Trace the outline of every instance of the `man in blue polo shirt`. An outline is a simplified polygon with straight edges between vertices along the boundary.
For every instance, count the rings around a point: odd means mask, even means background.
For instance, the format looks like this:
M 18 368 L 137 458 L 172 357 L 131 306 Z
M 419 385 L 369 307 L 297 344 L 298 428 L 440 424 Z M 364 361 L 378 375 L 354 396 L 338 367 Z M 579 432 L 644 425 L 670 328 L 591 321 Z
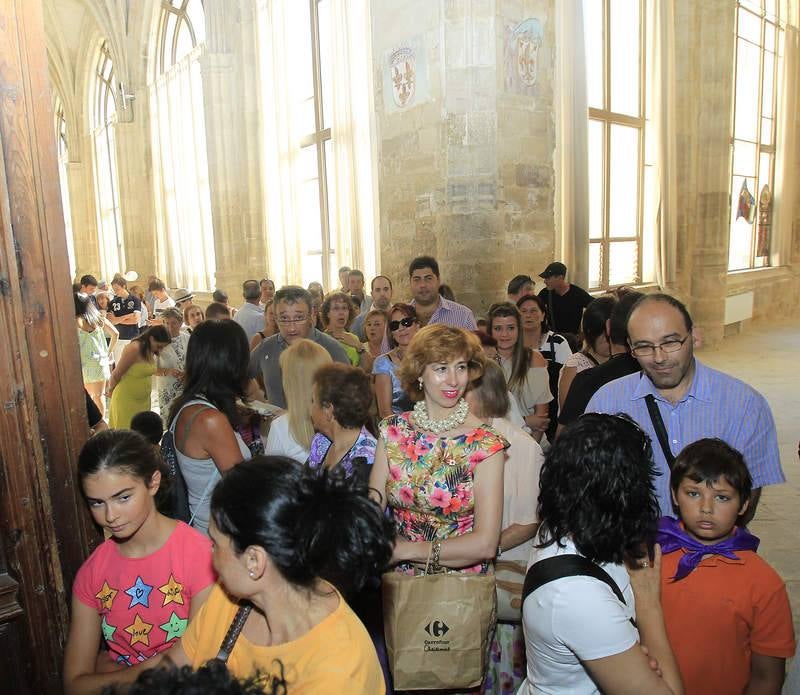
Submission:
M 753 494 L 744 522 L 752 518 L 763 486 L 785 482 L 780 461 L 775 424 L 769 407 L 764 397 L 747 384 L 702 364 L 693 355 L 692 320 L 685 306 L 670 295 L 654 294 L 644 296 L 633 306 L 628 321 L 628 338 L 632 353 L 642 367 L 642 372 L 623 377 L 603 386 L 588 403 L 585 411 L 612 414 L 625 413 L 634 419 L 651 438 L 655 463 L 659 474 L 654 481 L 662 514 L 673 515 L 670 488 L 670 460 L 689 444 L 701 438 L 718 437 L 741 452 L 753 479 Z M 663 423 L 664 447 L 657 436 L 659 421 Z

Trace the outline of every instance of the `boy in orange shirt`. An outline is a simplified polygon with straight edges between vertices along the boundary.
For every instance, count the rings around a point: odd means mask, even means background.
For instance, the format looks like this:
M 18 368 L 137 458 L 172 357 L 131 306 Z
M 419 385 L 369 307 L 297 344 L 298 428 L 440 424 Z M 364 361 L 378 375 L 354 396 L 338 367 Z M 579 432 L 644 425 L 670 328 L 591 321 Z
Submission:
M 676 459 L 671 476 L 672 497 L 681 521 L 666 517 L 660 520 L 658 540 L 662 547 L 662 603 L 667 633 L 680 668 L 686 695 L 752 693 L 779 695 L 783 684 L 786 658 L 793 656 L 795 647 L 791 610 L 784 583 L 771 566 L 755 553 L 760 540 L 736 524 L 749 505 L 752 481 L 741 454 L 719 439 L 701 439 L 686 447 Z

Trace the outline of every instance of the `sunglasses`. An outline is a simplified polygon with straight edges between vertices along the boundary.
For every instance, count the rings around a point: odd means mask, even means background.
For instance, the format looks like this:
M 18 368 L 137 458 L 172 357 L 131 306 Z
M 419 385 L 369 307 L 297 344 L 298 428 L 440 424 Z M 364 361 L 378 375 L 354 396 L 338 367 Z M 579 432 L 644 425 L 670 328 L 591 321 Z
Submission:
M 394 320 L 389 322 L 389 327 L 391 331 L 397 331 L 401 326 L 406 328 L 411 326 L 415 323 L 416 319 L 411 317 L 407 317 L 400 320 Z

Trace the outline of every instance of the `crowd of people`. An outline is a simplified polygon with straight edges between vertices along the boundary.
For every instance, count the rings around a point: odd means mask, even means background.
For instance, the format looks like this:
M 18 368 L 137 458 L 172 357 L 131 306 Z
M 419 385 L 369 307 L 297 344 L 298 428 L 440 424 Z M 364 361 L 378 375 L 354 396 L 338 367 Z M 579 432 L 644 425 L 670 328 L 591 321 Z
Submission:
M 764 486 L 784 482 L 774 422 L 764 396 L 739 380 L 706 366 L 694 356 L 695 331 L 688 309 L 674 297 L 622 289 L 595 298 L 568 281 L 565 264 L 553 262 L 538 275 L 546 286 L 536 295 L 530 275 L 512 277 L 505 295 L 479 317 L 445 290 L 437 260 L 423 255 L 408 264 L 408 301 L 399 301 L 392 278 L 378 274 L 367 289 L 362 271 L 342 267 L 339 286 L 326 294 L 321 285 L 277 287 L 270 279 L 244 281 L 238 309 L 219 288 L 204 309 L 185 288 L 169 293 L 163 281 L 151 276 L 146 291 L 115 275 L 111 295 L 92 275 L 83 276 L 74 288 L 77 331 L 92 435 L 81 452 L 77 474 L 89 510 L 107 537 L 80 569 L 73 586 L 72 622 L 64 660 L 65 691 L 70 694 L 110 692 L 121 686 L 167 688 L 169 682 L 225 680 L 227 692 L 392 693 L 397 646 L 384 638 L 381 574 L 405 581 L 433 575 L 495 578 L 496 619 L 485 635 L 481 685 L 450 684 L 449 693 L 781 693 L 786 659 L 795 654 L 792 616 L 783 580 L 756 552 L 760 541 L 747 530 Z M 424 629 L 440 638 L 443 630 L 431 623 Z

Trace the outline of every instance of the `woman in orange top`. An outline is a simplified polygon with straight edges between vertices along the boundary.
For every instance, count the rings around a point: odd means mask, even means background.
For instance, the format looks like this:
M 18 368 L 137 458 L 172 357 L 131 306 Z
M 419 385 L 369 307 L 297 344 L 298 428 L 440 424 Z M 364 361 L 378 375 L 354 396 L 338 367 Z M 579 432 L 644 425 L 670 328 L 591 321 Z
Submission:
M 382 571 L 392 555 L 393 527 L 367 495 L 365 487 L 356 481 L 308 470 L 286 457 L 261 457 L 242 463 L 230 470 L 219 482 L 212 495 L 210 533 L 214 546 L 214 565 L 224 589 L 217 585 L 169 658 L 180 665 L 190 664 L 195 668 L 216 657 L 232 621 L 242 605 L 252 606 L 226 663 L 236 677 L 248 677 L 258 671 L 267 678 L 283 676 L 291 695 L 347 692 L 385 694 L 384 676 L 369 634 L 342 597 L 358 591 L 368 575 Z

